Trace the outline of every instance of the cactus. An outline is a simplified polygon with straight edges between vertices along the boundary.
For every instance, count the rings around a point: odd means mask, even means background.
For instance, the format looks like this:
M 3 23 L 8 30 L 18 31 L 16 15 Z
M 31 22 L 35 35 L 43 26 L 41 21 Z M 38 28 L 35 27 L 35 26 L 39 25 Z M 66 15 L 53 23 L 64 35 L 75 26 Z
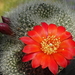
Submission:
M 74 18 L 73 16 L 75 15 L 71 14 L 71 9 L 68 9 L 68 8 L 64 2 L 62 3 L 58 1 L 53 2 L 55 1 L 45 0 L 32 0 L 30 1 L 18 6 L 18 7 L 14 9 L 7 13 L 9 14 L 5 15 L 10 18 L 10 23 L 11 21 L 10 25 L 11 29 L 16 33 L 16 36 L 12 37 L 14 36 L 8 36 L 6 35 L 2 36 L 0 44 L 1 44 L 0 46 L 1 50 L 0 57 L 1 58 L 0 61 L 1 71 L 3 74 L 4 75 L 47 75 L 51 73 L 46 74 L 48 73 L 44 72 L 47 70 L 42 70 L 40 67 L 36 69 L 32 69 L 31 64 L 30 66 L 30 62 L 24 63 L 21 61 L 21 59 L 23 55 L 23 53 L 21 51 L 24 45 L 24 44 L 20 42 L 18 38 L 27 34 L 26 32 L 32 29 L 33 26 L 38 25 L 42 22 L 44 22 L 49 23 L 47 24 L 53 23 L 60 26 L 61 25 L 65 27 L 66 27 L 67 30 L 73 34 L 73 37 L 75 37 L 74 28 L 75 26 L 74 25 L 75 23 L 73 18 Z

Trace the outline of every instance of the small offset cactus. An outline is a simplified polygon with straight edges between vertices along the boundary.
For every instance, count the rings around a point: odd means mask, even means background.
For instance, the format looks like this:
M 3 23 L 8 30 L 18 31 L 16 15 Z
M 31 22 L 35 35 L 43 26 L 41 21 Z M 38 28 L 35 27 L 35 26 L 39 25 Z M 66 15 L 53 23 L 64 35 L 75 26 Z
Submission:
M 9 17 L 11 22 L 10 24 L 11 28 L 16 34 L 16 36 L 14 37 L 10 37 L 6 35 L 2 36 L 2 39 L 0 43 L 0 47 L 1 51 L 0 56 L 1 57 L 0 61 L 1 71 L 3 74 L 4 75 L 49 75 L 49 73 L 45 73 L 45 70 L 40 69 L 42 68 L 32 69 L 32 68 L 30 64 L 30 62 L 24 63 L 21 61 L 21 59 L 23 55 L 23 53 L 21 51 L 24 45 L 24 44 L 20 42 L 18 38 L 27 34 L 26 32 L 32 29 L 34 27 L 32 26 L 38 25 L 42 22 L 44 22 L 49 23 L 47 24 L 53 23 L 59 26 L 61 25 L 65 27 L 66 27 L 67 30 L 72 33 L 73 37 L 75 37 L 75 32 L 73 31 L 75 31 L 74 27 L 75 29 L 75 25 L 74 16 L 72 12 L 71 14 L 71 9 L 68 9 L 68 8 L 64 2 L 62 3 L 58 1 L 55 2 L 50 0 L 32 0 L 30 1 L 18 6 L 18 7 L 11 11 L 7 14 L 7 17 Z

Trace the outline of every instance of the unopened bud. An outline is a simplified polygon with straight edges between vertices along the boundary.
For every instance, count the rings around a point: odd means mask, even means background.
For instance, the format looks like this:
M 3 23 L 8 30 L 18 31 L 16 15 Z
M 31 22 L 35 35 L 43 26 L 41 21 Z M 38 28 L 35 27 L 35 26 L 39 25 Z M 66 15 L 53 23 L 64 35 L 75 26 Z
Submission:
M 10 19 L 6 17 L 1 16 L 2 18 L 3 23 L 11 24 L 10 23 Z
M 0 23 L 0 32 L 4 34 L 11 35 L 15 34 L 14 33 L 11 29 L 8 24 L 4 23 Z

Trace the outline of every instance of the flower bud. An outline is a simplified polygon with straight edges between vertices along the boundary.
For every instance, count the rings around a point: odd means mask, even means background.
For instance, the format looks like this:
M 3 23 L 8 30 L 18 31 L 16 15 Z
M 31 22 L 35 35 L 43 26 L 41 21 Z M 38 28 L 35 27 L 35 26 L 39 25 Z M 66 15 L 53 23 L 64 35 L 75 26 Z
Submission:
M 0 23 L 0 31 L 1 33 L 9 35 L 13 35 L 13 31 L 11 29 L 8 24 L 4 23 Z
M 1 16 L 2 18 L 3 23 L 11 24 L 10 23 L 10 19 L 6 17 Z

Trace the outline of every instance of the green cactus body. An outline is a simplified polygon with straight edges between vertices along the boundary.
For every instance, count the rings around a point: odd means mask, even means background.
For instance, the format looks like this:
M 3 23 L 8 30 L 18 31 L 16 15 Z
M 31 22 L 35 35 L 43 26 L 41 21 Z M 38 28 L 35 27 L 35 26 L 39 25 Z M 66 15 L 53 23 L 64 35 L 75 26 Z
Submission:
M 32 68 L 30 64 L 30 62 L 24 63 L 21 61 L 21 59 L 23 55 L 23 53 L 21 51 L 24 45 L 24 44 L 20 42 L 18 38 L 22 36 L 27 35 L 27 33 L 26 32 L 32 29 L 33 26 L 38 25 L 42 22 L 44 22 L 49 23 L 47 24 L 53 23 L 60 26 L 61 25 L 65 27 L 69 31 L 73 34 L 73 38 L 75 36 L 74 31 L 75 31 L 74 29 L 75 25 L 74 27 L 75 22 L 74 21 L 72 13 L 71 15 L 71 10 L 67 8 L 67 6 L 65 4 L 55 0 L 55 3 L 54 1 L 44 0 L 46 1 L 42 0 L 35 0 L 33 1 L 34 0 L 30 1 L 18 6 L 17 8 L 12 10 L 13 11 L 8 12 L 7 16 L 10 18 L 11 24 L 10 23 L 11 28 L 16 34 L 16 36 L 15 37 L 7 36 L 6 35 L 2 36 L 1 40 L 0 47 L 2 51 L 1 52 L 1 57 L 0 61 L 1 59 L 0 65 L 1 63 L 1 70 L 3 74 L 4 75 L 46 75 L 46 74 L 49 75 L 47 73 L 45 74 L 45 70 L 44 72 L 41 68 L 33 69 Z

